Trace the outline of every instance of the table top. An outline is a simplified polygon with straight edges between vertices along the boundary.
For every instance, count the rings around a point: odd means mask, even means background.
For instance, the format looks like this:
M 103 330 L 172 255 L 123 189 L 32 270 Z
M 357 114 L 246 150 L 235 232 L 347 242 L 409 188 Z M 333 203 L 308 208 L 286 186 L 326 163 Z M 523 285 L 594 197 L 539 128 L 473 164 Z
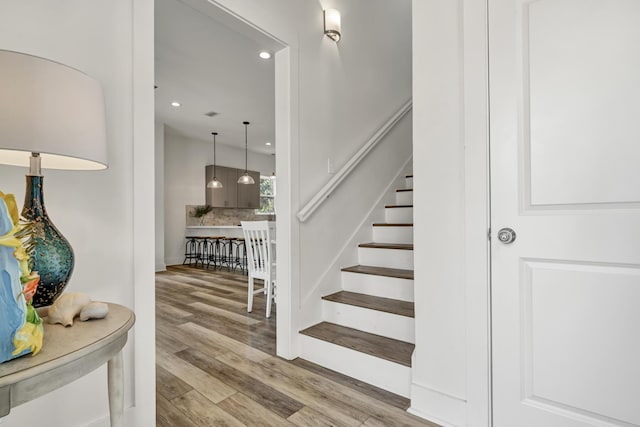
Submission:
M 103 319 L 96 319 L 83 322 L 76 318 L 72 326 L 66 328 L 59 324 L 48 324 L 44 317 L 44 341 L 42 349 L 35 357 L 29 354 L 7 362 L 0 364 L 0 388 L 5 386 L 10 385 L 55 369 L 66 364 L 70 363 L 109 345 L 125 335 L 135 322 L 135 315 L 131 310 L 121 305 L 108 303 L 110 313 Z

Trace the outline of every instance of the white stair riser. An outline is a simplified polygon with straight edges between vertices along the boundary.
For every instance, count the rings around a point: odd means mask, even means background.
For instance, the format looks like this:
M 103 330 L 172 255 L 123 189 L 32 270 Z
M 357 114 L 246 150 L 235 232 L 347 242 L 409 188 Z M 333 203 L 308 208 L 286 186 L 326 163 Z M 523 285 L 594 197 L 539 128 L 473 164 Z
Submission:
M 402 191 L 400 192 L 396 192 L 396 204 L 401 205 L 412 205 L 413 203 L 413 191 Z
M 385 221 L 388 223 L 413 223 L 413 207 L 399 208 L 385 208 Z
M 402 227 L 380 226 L 375 226 L 373 229 L 373 241 L 377 243 L 394 243 L 413 244 L 413 227 Z
M 323 317 L 324 321 L 378 335 L 411 343 L 415 343 L 415 333 L 414 318 L 379 311 L 336 302 L 323 300 L 322 303 Z
M 300 334 L 300 345 L 302 358 L 330 369 L 408 398 L 410 394 L 411 374 L 411 368 L 324 341 Z
M 413 188 L 413 178 L 405 178 L 405 183 L 406 187 L 404 188 Z
M 369 248 L 359 247 L 358 250 L 358 256 L 359 264 L 362 265 L 391 268 L 408 269 L 413 270 L 414 266 L 412 250 L 390 249 Z
M 393 299 L 411 302 L 414 302 L 414 282 L 413 280 L 390 277 L 356 273 L 343 271 L 341 276 L 342 284 L 342 289 L 346 291 Z

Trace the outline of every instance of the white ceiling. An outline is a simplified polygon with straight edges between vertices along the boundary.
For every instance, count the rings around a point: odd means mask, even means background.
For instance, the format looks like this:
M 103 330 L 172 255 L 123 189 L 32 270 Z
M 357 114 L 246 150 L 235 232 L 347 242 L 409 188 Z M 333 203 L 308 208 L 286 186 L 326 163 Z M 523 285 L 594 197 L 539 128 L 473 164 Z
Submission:
M 155 92 L 156 119 L 168 125 L 183 135 L 200 140 L 212 141 L 211 132 L 217 131 L 217 143 L 244 148 L 245 139 L 243 121 L 249 121 L 248 134 L 249 150 L 262 153 L 275 153 L 274 80 L 274 57 L 265 61 L 257 55 L 263 50 L 273 51 L 278 46 L 256 30 L 243 23 L 232 22 L 216 8 L 202 2 L 189 1 L 204 12 L 198 11 L 179 0 L 155 0 L 155 76 L 157 88 Z M 220 113 L 211 119 L 204 114 L 211 111 Z M 178 101 L 183 105 L 177 108 L 170 105 L 172 101 Z M 271 142 L 272 146 L 266 146 L 265 142 Z

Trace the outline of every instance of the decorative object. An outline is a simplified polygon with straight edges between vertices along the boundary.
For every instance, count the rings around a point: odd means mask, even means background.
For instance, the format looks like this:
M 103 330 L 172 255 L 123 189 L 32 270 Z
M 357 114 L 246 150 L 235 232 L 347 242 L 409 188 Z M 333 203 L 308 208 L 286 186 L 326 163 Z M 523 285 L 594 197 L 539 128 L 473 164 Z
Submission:
M 324 12 L 324 34 L 331 39 L 337 43 L 341 38 L 341 19 L 340 12 L 335 9 L 325 9 Z
M 207 214 L 213 210 L 213 207 L 209 205 L 205 205 L 203 206 L 196 206 L 192 214 L 192 216 L 199 219 L 200 221 L 200 225 L 204 225 L 204 219 Z
M 79 317 L 82 322 L 93 319 L 101 319 L 106 317 L 108 313 L 109 309 L 107 304 L 102 302 L 91 302 L 83 307 L 80 313 Z
M 33 269 L 39 272 L 41 280 L 33 300 L 34 307 L 50 305 L 61 293 L 68 282 L 73 270 L 74 262 L 73 251 L 69 243 L 52 223 L 44 208 L 42 168 L 73 170 L 94 170 L 105 169 L 107 164 L 104 104 L 102 90 L 98 82 L 77 70 L 62 64 L 22 53 L 0 50 L 0 81 L 12 83 L 0 85 L 0 163 L 18 166 L 29 166 L 23 216 L 33 222 L 36 231 L 33 244 Z
M 217 179 L 216 172 L 216 137 L 218 133 L 216 132 L 212 132 L 213 137 L 214 141 L 214 147 L 213 168 L 213 179 L 207 184 L 207 188 L 214 188 L 219 189 L 223 188 L 223 184 Z
M 32 304 L 32 299 L 38 285 L 39 277 L 36 271 L 32 271 L 29 264 L 29 254 L 32 249 L 32 241 L 31 234 L 33 230 L 31 224 L 20 221 L 14 195 L 0 192 L 0 363 L 28 353 L 36 354 L 42 349 L 44 330 L 42 322 Z
M 247 132 L 247 128 L 250 123 L 248 121 L 244 121 L 243 123 L 245 127 L 245 171 L 243 175 L 238 179 L 237 183 L 250 185 L 255 183 L 254 179 L 249 175 L 248 170 L 248 145 Z
M 73 326 L 73 319 L 80 314 L 83 308 L 91 302 L 89 296 L 83 293 L 77 292 L 71 292 L 61 296 L 50 306 L 47 317 L 47 322 L 51 324 L 59 323 L 66 327 Z
M 74 265 L 74 252 L 68 241 L 55 226 L 50 219 L 44 206 L 43 187 L 43 176 L 27 175 L 26 179 L 27 185 L 22 213 L 24 217 L 32 221 L 36 230 L 34 240 L 36 246 L 32 255 L 34 268 L 41 273 L 41 287 L 34 297 L 34 307 L 40 307 L 50 305 L 62 292 L 72 273 Z

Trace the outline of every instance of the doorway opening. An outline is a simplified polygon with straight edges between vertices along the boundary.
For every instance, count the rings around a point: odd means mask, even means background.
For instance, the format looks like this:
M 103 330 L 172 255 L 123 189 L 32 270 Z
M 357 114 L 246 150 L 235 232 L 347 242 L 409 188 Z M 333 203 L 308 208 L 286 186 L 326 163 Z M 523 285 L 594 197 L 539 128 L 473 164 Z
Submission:
M 170 270 L 165 274 L 184 275 L 184 267 L 166 267 L 183 264 L 187 233 L 200 233 L 204 237 L 224 237 L 225 248 L 236 256 L 238 249 L 229 238 L 241 237 L 240 221 L 263 219 L 285 225 L 276 240 L 288 237 L 288 222 L 279 220 L 270 209 L 259 204 L 271 200 L 272 209 L 285 218 L 290 217 L 289 199 L 290 165 L 279 160 L 275 153 L 283 153 L 282 160 L 287 161 L 290 145 L 289 91 L 275 93 L 279 81 L 281 90 L 289 86 L 289 50 L 284 44 L 231 13 L 210 2 L 156 0 L 156 93 L 156 271 Z M 275 184 L 276 177 L 283 177 L 284 183 L 278 182 L 278 195 L 258 193 L 258 206 L 238 206 L 238 198 L 225 206 L 218 206 L 203 219 L 192 216 L 196 208 L 209 204 L 206 188 L 205 169 L 215 159 L 211 132 L 217 132 L 216 169 L 226 167 L 237 174 L 254 171 L 257 175 L 256 189 L 260 187 L 260 176 L 267 177 Z M 219 283 L 211 285 L 206 289 L 231 296 L 228 300 L 240 303 L 240 293 L 229 287 L 246 285 L 246 273 L 241 254 L 239 262 L 201 265 L 183 284 L 171 283 L 176 287 L 202 298 L 203 275 L 215 275 Z M 288 245 L 280 244 L 277 251 L 288 251 L 279 257 L 277 307 L 290 311 Z M 218 318 L 230 317 L 242 323 L 239 317 L 222 312 L 227 308 L 239 307 L 214 294 L 206 301 L 219 303 L 222 307 L 214 307 Z M 278 333 L 284 328 L 281 355 L 287 358 L 291 321 L 278 321 Z M 166 313 L 180 314 L 185 307 L 170 307 L 165 305 L 172 297 L 165 293 L 157 306 Z M 226 188 L 246 193 L 248 187 L 228 178 Z M 181 304 L 202 308 L 203 301 L 188 301 L 183 296 Z M 250 126 L 243 128 L 243 121 L 250 121 Z M 271 322 L 275 336 L 275 317 Z

